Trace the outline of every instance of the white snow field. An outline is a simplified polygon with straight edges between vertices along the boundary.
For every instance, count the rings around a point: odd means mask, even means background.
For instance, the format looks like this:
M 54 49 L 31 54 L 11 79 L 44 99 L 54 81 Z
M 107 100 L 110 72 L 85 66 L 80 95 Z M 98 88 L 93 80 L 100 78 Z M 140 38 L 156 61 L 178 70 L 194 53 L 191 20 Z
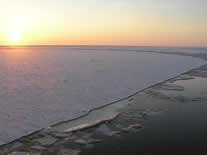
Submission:
M 16 48 L 4 47 L 0 47 L 0 137 L 0 144 L 5 144 L 35 131 L 39 129 L 44 128 L 62 121 L 73 119 L 85 114 L 90 110 L 124 98 L 134 93 L 159 82 L 166 80 L 191 69 L 199 66 L 205 64 L 205 61 L 197 58 L 183 56 L 138 52 L 128 51 L 86 50 L 80 50 L 61 46 L 59 47 L 20 47 Z

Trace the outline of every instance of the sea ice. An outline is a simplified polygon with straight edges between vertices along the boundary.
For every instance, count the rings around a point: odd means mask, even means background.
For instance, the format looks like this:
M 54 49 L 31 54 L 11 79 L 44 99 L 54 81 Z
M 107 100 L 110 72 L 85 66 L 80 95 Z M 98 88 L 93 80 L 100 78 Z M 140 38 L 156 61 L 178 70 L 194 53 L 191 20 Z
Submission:
M 161 54 L 130 51 L 90 50 L 82 50 L 59 47 L 26 47 L 24 48 L 0 48 L 0 112 L 0 144 L 8 143 L 18 138 L 38 130 L 60 122 L 76 118 L 87 113 L 88 111 L 105 105 L 121 99 L 163 80 L 166 80 L 191 69 L 203 65 L 205 61 L 197 58 L 182 56 Z

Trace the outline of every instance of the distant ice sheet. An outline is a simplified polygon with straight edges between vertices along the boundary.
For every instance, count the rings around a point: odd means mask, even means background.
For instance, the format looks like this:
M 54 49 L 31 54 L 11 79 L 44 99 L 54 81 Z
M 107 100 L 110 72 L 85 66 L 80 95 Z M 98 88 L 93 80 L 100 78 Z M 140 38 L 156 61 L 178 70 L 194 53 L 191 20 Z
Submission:
M 42 128 L 46 127 L 59 122 L 69 120 L 81 116 L 91 109 L 102 106 L 131 95 L 136 92 L 152 85 L 158 82 L 168 79 L 193 68 L 201 65 L 205 63 L 204 61 L 196 58 L 181 56 L 137 52 L 101 51 L 97 51 L 77 50 L 65 48 L 56 48 L 50 47 L 34 48 L 17 48 L 13 49 L 5 48 L 0 49 L 0 128 L 0 144 L 8 143 L 18 138 Z
M 202 53 L 207 54 L 207 47 L 169 47 L 155 46 L 157 47 L 149 46 L 65 46 L 65 48 L 76 49 L 83 50 L 87 49 L 94 50 L 102 50 L 121 51 L 129 51 L 146 52 L 155 52 L 172 53 L 176 53 L 193 54 L 197 54 Z

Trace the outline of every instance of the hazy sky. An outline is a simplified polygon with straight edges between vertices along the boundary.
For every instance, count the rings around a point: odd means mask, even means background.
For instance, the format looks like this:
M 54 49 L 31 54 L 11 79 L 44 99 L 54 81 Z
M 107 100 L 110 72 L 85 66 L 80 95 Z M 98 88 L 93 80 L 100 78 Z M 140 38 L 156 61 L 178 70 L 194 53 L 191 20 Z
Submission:
M 0 45 L 14 44 L 31 45 L 40 45 L 74 44 L 95 45 L 93 44 L 106 45 L 116 44 L 125 45 L 153 45 L 176 46 L 207 46 L 207 0 L 0 0 Z

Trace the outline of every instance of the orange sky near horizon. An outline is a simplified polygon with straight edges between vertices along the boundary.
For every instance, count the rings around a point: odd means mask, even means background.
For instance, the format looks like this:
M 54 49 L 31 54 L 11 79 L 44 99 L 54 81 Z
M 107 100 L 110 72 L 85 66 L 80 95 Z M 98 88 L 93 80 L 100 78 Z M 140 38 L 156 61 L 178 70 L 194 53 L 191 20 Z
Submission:
M 46 0 L 43 2 L 39 0 L 34 1 L 30 0 L 9 1 L 0 0 L 0 45 L 122 45 L 165 46 L 207 46 L 207 19 L 205 15 L 207 14 L 206 8 L 207 4 L 206 0 L 173 0 L 156 0 L 156 2 L 153 0 L 118 0 L 114 2 L 107 0 L 87 0 L 83 1 L 79 0 L 74 1 L 70 0 Z

